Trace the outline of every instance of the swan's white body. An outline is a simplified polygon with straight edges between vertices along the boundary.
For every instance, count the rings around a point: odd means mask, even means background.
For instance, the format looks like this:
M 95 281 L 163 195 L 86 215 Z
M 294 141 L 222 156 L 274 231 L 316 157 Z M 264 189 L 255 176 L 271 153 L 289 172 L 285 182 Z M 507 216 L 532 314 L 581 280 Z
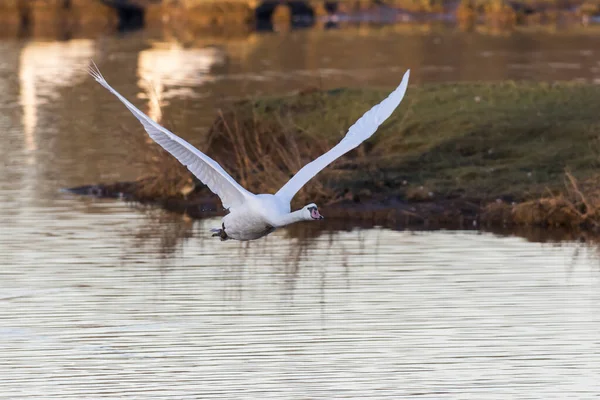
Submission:
M 392 113 L 402 100 L 408 86 L 409 70 L 405 74 L 401 83 L 389 96 L 362 116 L 349 130 L 345 137 L 332 149 L 312 162 L 306 165 L 283 186 L 275 195 L 267 194 L 253 194 L 241 186 L 215 161 L 185 141 L 157 123 L 138 109 L 109 85 L 94 64 L 89 71 L 95 80 L 117 97 L 134 115 L 142 124 L 150 137 L 187 167 L 191 172 L 213 192 L 219 196 L 224 206 L 230 212 L 222 219 L 222 228 L 213 230 L 222 239 L 253 240 L 267 235 L 276 229 L 299 221 L 323 219 L 315 204 L 310 204 L 299 210 L 291 212 L 290 202 L 294 196 L 308 181 L 329 164 L 373 135 L 376 130 Z

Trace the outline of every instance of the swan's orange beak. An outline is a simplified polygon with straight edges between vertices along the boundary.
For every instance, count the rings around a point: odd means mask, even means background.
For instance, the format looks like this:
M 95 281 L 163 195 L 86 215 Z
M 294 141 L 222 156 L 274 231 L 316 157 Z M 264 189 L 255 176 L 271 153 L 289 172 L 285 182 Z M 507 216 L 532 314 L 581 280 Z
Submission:
M 316 220 L 320 220 L 324 219 L 324 218 L 319 212 L 316 208 L 312 209 L 311 210 L 311 217 Z

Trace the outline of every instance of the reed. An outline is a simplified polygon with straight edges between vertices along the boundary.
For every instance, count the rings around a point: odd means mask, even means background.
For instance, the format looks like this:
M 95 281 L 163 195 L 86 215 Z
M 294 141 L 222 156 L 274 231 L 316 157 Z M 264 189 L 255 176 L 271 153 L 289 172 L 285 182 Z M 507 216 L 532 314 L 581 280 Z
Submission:
M 285 110 L 274 111 L 269 118 L 259 118 L 255 109 L 231 107 L 225 111 L 219 111 L 215 122 L 209 132 L 206 152 L 230 172 L 241 185 L 256 193 L 275 193 L 297 172 L 305 165 L 329 150 L 331 146 L 326 140 L 314 137 L 305 132 L 290 119 Z M 341 196 L 329 183 L 339 172 L 335 163 L 315 179 L 310 181 L 298 194 L 294 199 L 298 204 L 314 201 L 328 204 Z
M 583 228 L 595 231 L 600 230 L 600 190 L 598 184 L 600 180 L 600 174 L 588 179 L 581 184 L 570 171 L 566 171 L 564 177 L 564 189 L 547 195 L 538 199 L 526 201 L 516 204 L 510 204 L 499 202 L 488 204 L 484 209 L 482 215 L 483 223 L 490 225 L 514 225 L 548 227 Z

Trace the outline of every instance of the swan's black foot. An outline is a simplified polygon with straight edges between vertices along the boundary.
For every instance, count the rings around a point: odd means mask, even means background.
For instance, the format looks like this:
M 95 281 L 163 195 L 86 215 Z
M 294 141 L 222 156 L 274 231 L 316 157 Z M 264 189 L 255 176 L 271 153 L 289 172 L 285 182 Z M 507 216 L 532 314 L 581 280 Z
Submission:
M 212 237 L 220 237 L 222 242 L 223 241 L 230 239 L 225 231 L 225 227 L 223 222 L 222 226 L 222 229 L 211 229 L 211 233 L 212 231 L 213 233 Z

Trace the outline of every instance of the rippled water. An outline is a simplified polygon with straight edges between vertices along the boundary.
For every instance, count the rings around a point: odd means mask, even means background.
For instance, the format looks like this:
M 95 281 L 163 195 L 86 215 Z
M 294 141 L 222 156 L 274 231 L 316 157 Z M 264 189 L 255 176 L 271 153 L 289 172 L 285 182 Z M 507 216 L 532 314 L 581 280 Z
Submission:
M 202 398 L 282 398 L 305 399 L 419 397 L 423 398 L 528 399 L 596 398 L 600 390 L 600 263 L 596 249 L 578 243 L 546 244 L 476 232 L 402 232 L 379 229 L 320 230 L 303 224 L 252 243 L 220 242 L 207 234 L 219 220 L 195 221 L 114 201 L 94 201 L 60 193 L 60 187 L 136 177 L 141 171 L 130 155 L 144 138 L 138 125 L 117 102 L 94 85 L 84 73 L 88 58 L 95 58 L 112 84 L 152 115 L 172 123 L 182 135 L 198 143 L 220 102 L 258 92 L 281 93 L 321 81 L 323 85 L 391 84 L 405 67 L 413 67 L 415 82 L 452 79 L 553 78 L 596 80 L 600 63 L 596 37 L 536 36 L 494 38 L 474 35 L 386 33 L 364 31 L 253 36 L 240 42 L 220 40 L 217 46 L 186 46 L 140 34 L 66 41 L 0 40 L 0 394 L 0 398 Z M 361 58 L 339 44 L 354 43 L 368 54 Z M 153 89 L 162 96 L 162 112 L 151 96 Z M 462 56 L 455 48 L 464 43 Z
M 147 216 L 118 203 L 102 203 L 74 210 L 56 208 L 57 216 L 39 215 L 29 228 L 21 226 L 8 243 L 12 257 L 1 273 L 0 300 L 1 335 L 0 390 L 6 397 L 83 398 L 125 396 L 180 398 L 394 398 L 416 394 L 428 398 L 539 398 L 592 397 L 598 393 L 600 368 L 600 292 L 599 265 L 595 257 L 573 258 L 576 245 L 546 246 L 517 239 L 465 232 L 409 233 L 374 229 L 325 234 L 304 239 L 289 237 L 284 231 L 250 245 L 208 239 L 206 229 L 219 222 L 162 221 L 162 232 Z M 183 243 L 174 256 L 163 258 L 168 231 L 186 229 L 195 237 Z M 35 224 L 53 230 L 41 235 Z

